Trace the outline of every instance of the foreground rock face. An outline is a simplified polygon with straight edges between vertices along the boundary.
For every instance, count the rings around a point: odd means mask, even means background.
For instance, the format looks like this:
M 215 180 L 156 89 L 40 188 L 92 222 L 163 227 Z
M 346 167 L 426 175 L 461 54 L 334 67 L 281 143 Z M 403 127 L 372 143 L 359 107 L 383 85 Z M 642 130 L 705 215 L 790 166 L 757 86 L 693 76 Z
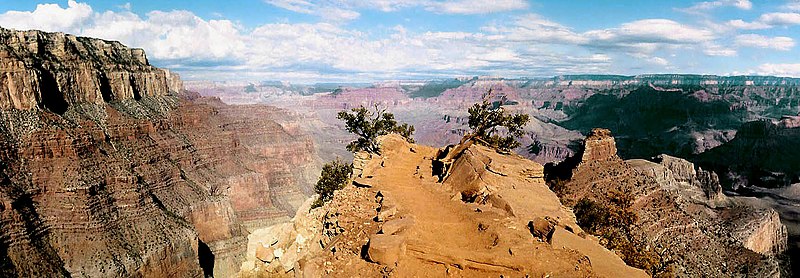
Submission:
M 603 203 L 608 202 L 611 192 L 622 192 L 633 195 L 633 211 L 637 211 L 636 231 L 642 234 L 661 255 L 664 261 L 673 261 L 673 273 L 681 277 L 716 276 L 720 275 L 770 277 L 781 276 L 781 271 L 776 256 L 786 249 L 787 231 L 774 210 L 754 206 L 729 198 L 722 194 L 716 174 L 697 168 L 691 163 L 679 158 L 662 155 L 651 161 L 637 159 L 624 161 L 620 160 L 595 160 L 580 164 L 573 172 L 571 178 L 564 186 L 562 200 L 567 204 L 573 204 L 584 198 Z M 587 146 L 594 140 L 587 139 Z
M 238 272 L 246 247 L 247 228 L 264 226 L 289 218 L 310 192 L 311 177 L 318 172 L 311 141 L 293 127 L 291 115 L 269 106 L 230 107 L 217 100 L 182 92 L 179 77 L 149 65 L 142 51 L 126 48 L 117 43 L 53 33 L 11 31 L 0 29 L 0 276 L 41 277 L 55 276 L 92 277 L 124 276 L 163 277 L 216 275 L 226 277 Z
M 450 275 L 461 277 L 525 277 L 561 276 L 568 277 L 647 277 L 644 271 L 627 266 L 617 255 L 598 244 L 597 239 L 582 232 L 575 222 L 573 214 L 560 204 L 557 196 L 544 185 L 541 165 L 518 156 L 501 155 L 485 147 L 467 144 L 443 150 L 408 143 L 399 136 L 391 135 L 382 139 L 381 156 L 362 154 L 355 156 L 354 183 L 335 193 L 332 201 L 307 213 L 300 211 L 293 222 L 257 231 L 251 235 L 247 262 L 243 263 L 241 277 L 254 277 L 274 275 L 293 275 L 303 277 L 397 276 L 402 277 Z M 259 244 L 268 244 L 272 248 L 287 250 L 282 256 L 291 258 L 267 263 L 256 257 Z M 443 165 L 448 168 L 441 183 L 435 168 Z M 532 234 L 533 228 L 552 231 Z

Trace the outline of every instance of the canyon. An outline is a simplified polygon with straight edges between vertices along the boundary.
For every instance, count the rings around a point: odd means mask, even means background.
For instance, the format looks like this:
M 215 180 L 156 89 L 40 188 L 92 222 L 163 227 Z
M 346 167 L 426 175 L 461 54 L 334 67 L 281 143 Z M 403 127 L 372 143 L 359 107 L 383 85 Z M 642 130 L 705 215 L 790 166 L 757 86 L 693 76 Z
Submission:
M 151 65 L 144 51 L 115 42 L 56 33 L 0 29 L 0 276 L 17 277 L 256 277 L 269 276 L 332 277 L 440 274 L 473 277 L 492 275 L 640 277 L 666 272 L 682 277 L 732 275 L 775 277 L 787 275 L 782 256 L 798 244 L 790 208 L 798 175 L 791 161 L 764 155 L 795 139 L 798 80 L 788 78 L 669 75 L 623 76 L 565 76 L 538 79 L 464 78 L 434 81 L 398 81 L 363 84 L 306 86 L 272 82 L 254 83 L 182 81 L 178 74 Z M 632 231 L 650 245 L 642 249 L 655 252 L 663 269 L 642 264 L 587 229 L 577 205 L 583 199 L 610 206 L 619 191 L 631 200 L 637 215 Z M 348 153 L 343 146 L 353 139 L 335 117 L 337 112 L 360 106 L 383 107 L 418 130 L 413 144 L 396 135 L 381 136 L 381 154 Z M 486 97 L 495 108 L 532 115 L 516 153 L 502 152 L 462 139 L 469 132 L 467 108 Z M 353 179 L 324 206 L 312 209 L 313 189 L 323 162 L 339 158 L 354 163 Z M 762 195 L 785 201 L 777 206 Z
M 800 79 L 768 76 L 728 76 L 669 74 L 631 76 L 605 75 L 567 75 L 548 78 L 529 78 L 473 77 L 433 80 L 405 80 L 378 82 L 370 84 L 342 84 L 337 88 L 331 85 L 304 85 L 303 90 L 290 83 L 233 81 L 219 82 L 188 82 L 187 87 L 205 96 L 216 96 L 226 102 L 244 104 L 262 103 L 290 110 L 304 116 L 304 129 L 313 137 L 325 160 L 341 157 L 353 157 L 342 148 L 352 138 L 335 118 L 337 112 L 361 105 L 368 107 L 379 105 L 396 115 L 399 120 L 414 125 L 417 130 L 415 138 L 421 145 L 442 146 L 458 143 L 467 130 L 467 108 L 492 89 L 491 103 L 512 112 L 529 114 L 531 118 L 516 153 L 542 164 L 562 161 L 578 153 L 586 134 L 594 128 L 601 127 L 613 131 L 620 158 L 653 161 L 660 155 L 682 158 L 709 172 L 716 174 L 723 194 L 758 207 L 770 207 L 777 211 L 789 234 L 788 257 L 797 272 L 800 246 L 800 219 L 794 206 L 800 199 L 795 189 L 800 181 L 795 144 L 798 140 L 796 119 L 800 113 Z
M 312 139 L 298 130 L 298 119 L 288 111 L 266 106 L 230 106 L 215 98 L 203 97 L 185 90 L 177 74 L 150 66 L 143 50 L 127 48 L 119 43 L 56 33 L 0 29 L 0 161 L 0 276 L 43 277 L 53 276 L 94 277 L 117 276 L 150 277 L 172 276 L 193 277 L 209 276 L 228 277 L 236 273 L 245 254 L 248 230 L 288 220 L 309 195 L 321 163 L 315 154 Z

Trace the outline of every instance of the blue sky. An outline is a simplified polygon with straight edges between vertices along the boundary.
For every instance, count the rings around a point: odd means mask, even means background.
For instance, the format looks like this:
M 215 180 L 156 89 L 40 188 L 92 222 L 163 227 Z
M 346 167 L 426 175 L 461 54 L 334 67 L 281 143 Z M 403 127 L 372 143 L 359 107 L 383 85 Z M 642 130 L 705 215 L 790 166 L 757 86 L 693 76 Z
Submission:
M 800 52 L 796 43 L 800 36 L 800 0 L 619 1 L 431 0 L 257 0 L 222 1 L 200 0 L 155 0 L 133 1 L 101 0 L 51 0 L 39 1 L 5 0 L 0 3 L 0 27 L 56 31 L 120 41 L 130 46 L 144 48 L 153 64 L 175 70 L 189 80 L 279 80 L 296 82 L 367 81 L 398 79 L 423 79 L 481 75 L 512 77 L 536 77 L 566 74 L 609 74 L 684 73 L 731 75 L 750 74 L 800 77 Z

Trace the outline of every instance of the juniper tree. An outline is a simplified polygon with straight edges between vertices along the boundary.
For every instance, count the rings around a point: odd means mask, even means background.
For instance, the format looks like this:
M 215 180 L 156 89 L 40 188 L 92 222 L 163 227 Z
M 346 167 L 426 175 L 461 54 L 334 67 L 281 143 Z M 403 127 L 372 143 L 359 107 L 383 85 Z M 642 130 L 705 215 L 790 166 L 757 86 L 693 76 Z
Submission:
M 516 139 L 524 135 L 524 127 L 530 120 L 528 114 L 510 114 L 506 112 L 502 106 L 494 107 L 488 100 L 493 90 L 490 90 L 480 103 L 477 103 L 468 109 L 469 115 L 469 119 L 468 124 L 471 130 L 470 139 L 474 138 L 478 142 L 503 151 L 509 151 L 521 145 Z
M 344 188 L 348 181 L 352 172 L 352 164 L 343 162 L 338 159 L 327 163 L 323 167 L 320 178 L 315 185 L 314 190 L 319 196 L 312 205 L 312 209 L 321 206 L 332 199 L 335 191 Z
M 395 119 L 393 113 L 388 113 L 385 109 L 381 109 L 376 105 L 373 112 L 363 106 L 351 109 L 352 113 L 345 111 L 338 112 L 337 118 L 344 121 L 347 131 L 358 136 L 356 140 L 350 143 L 346 146 L 347 150 L 352 152 L 365 151 L 371 153 L 379 153 L 379 145 L 377 141 L 377 137 L 393 133 L 403 136 L 408 142 L 413 143 L 414 141 L 412 137 L 415 130 L 413 126 L 405 123 L 399 124 Z

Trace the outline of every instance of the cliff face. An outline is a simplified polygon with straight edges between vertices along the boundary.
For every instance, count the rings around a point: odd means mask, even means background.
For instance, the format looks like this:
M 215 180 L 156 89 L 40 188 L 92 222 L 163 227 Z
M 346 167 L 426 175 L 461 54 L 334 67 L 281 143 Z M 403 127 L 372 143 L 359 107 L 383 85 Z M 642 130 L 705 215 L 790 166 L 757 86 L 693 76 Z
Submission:
M 605 129 L 600 129 L 598 128 L 591 131 L 585 140 L 583 154 L 582 152 L 581 162 L 601 161 L 618 160 L 616 144 L 614 139 L 609 130 Z
M 298 131 L 293 115 L 270 106 L 232 107 L 212 98 L 204 98 L 182 91 L 180 77 L 149 65 L 143 51 L 124 47 L 118 43 L 54 33 L 12 31 L 0 29 L 0 276 L 42 277 L 67 275 L 81 277 L 128 276 L 160 277 L 177 276 L 198 277 L 211 273 L 224 278 L 237 272 L 245 250 L 247 229 L 286 220 L 310 192 L 310 185 L 318 165 L 310 138 Z
M 773 209 L 758 207 L 721 195 L 721 187 L 715 173 L 704 170 L 683 159 L 662 155 L 651 161 L 638 159 L 626 160 L 595 160 L 583 161 L 573 171 L 571 179 L 564 184 L 562 200 L 567 204 L 574 204 L 584 198 L 598 202 L 608 203 L 613 192 L 622 192 L 631 196 L 633 210 L 638 215 L 634 231 L 641 234 L 655 250 L 663 250 L 662 261 L 672 261 L 673 273 L 680 277 L 713 276 L 722 273 L 739 273 L 746 276 L 773 277 L 779 276 L 781 272 L 776 255 L 786 250 L 787 231 Z M 586 140 L 587 149 L 596 139 L 593 133 Z M 614 142 L 610 132 L 604 139 Z
M 47 33 L 36 31 L 17 31 L 0 29 L 0 71 L 4 72 L 0 78 L 0 93 L 4 97 L 0 101 L 0 108 L 7 109 L 30 110 L 36 107 L 45 108 L 56 113 L 63 113 L 71 105 L 82 103 L 100 104 L 114 100 L 140 99 L 146 96 L 165 96 L 171 91 L 178 91 L 180 85 L 170 73 L 156 68 L 150 65 L 142 49 L 130 49 L 119 43 L 73 36 L 60 33 Z

